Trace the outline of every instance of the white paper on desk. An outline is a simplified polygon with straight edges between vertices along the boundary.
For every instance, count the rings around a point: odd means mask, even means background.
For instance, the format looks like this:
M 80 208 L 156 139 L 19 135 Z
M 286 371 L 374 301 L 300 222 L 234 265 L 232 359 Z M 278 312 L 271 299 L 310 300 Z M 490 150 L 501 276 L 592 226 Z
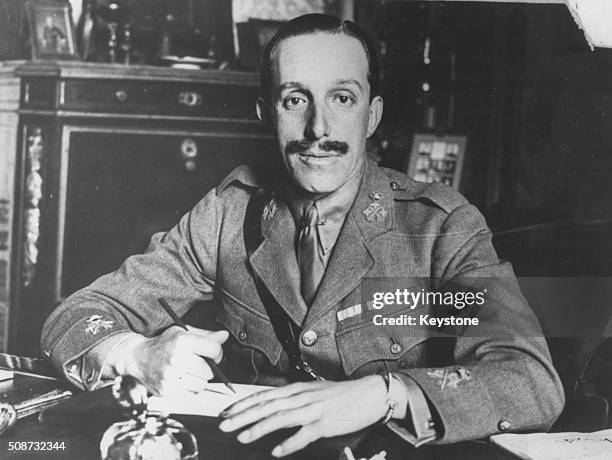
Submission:
M 193 415 L 218 417 L 220 412 L 230 405 L 254 393 L 272 388 L 268 386 L 237 384 L 232 383 L 233 388 L 237 391 L 234 395 L 223 383 L 210 383 L 205 391 L 198 394 L 176 397 L 165 397 L 153 396 L 149 398 L 148 409 L 152 411 L 156 411 L 168 414 Z
M 591 433 L 565 432 L 561 433 L 510 434 L 503 434 L 492 436 L 491 441 L 521 458 L 528 460 L 573 460 L 577 459 L 598 460 L 612 460 L 612 429 L 609 429 Z
M 0 381 L 2 381 L 9 380 L 14 378 L 14 372 L 8 370 L 0 369 Z

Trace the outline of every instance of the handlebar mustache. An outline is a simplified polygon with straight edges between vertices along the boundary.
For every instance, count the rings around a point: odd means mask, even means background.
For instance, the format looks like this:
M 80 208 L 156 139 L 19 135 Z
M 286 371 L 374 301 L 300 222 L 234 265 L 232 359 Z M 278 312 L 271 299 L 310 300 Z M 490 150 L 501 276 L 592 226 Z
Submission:
M 322 151 L 329 152 L 337 152 L 341 154 L 346 154 L 350 148 L 347 142 L 331 140 L 319 143 L 303 139 L 304 140 L 293 140 L 289 142 L 285 148 L 285 153 L 300 153 L 306 151 L 311 150 L 315 147 Z

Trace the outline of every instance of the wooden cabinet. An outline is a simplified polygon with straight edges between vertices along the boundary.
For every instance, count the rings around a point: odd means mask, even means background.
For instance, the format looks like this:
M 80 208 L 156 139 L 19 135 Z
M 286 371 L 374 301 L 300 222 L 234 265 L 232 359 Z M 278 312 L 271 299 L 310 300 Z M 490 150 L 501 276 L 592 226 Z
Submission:
M 274 157 L 275 142 L 256 118 L 254 109 L 258 91 L 258 81 L 255 74 L 77 63 L 28 63 L 0 65 L 0 141 L 0 236 L 0 296 L 0 348 L 20 353 L 37 354 L 40 329 L 44 320 L 59 301 L 102 274 L 117 268 L 126 256 L 143 251 L 152 233 L 168 229 L 210 189 L 238 164 Z

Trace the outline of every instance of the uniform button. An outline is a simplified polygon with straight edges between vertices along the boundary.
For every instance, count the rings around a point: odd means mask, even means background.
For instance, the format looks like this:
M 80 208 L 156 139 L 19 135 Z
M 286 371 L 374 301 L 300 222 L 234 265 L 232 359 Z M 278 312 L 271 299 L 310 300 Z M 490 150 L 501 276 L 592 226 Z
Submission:
M 312 330 L 307 330 L 309 331 L 304 332 L 302 336 L 302 343 L 306 346 L 311 346 L 315 344 L 318 338 L 318 337 L 316 332 Z
M 402 349 L 401 345 L 397 343 L 393 343 L 390 347 L 390 349 L 391 353 L 395 354 L 399 354 L 402 350 Z
M 390 183 L 390 185 L 391 189 L 395 191 L 399 190 L 399 185 L 398 183 L 393 181 L 393 182 Z
M 501 431 L 506 431 L 512 427 L 510 426 L 512 426 L 510 422 L 506 420 L 503 420 L 498 423 L 498 429 Z
M 240 331 L 238 335 L 239 340 L 242 342 L 246 341 L 248 337 L 247 333 L 244 331 Z

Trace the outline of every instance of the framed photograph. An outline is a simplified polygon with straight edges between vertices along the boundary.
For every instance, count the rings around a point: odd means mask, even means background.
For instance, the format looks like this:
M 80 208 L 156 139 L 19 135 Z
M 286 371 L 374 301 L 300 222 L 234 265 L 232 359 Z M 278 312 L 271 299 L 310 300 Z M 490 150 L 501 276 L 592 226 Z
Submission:
M 440 182 L 447 184 L 455 189 L 459 188 L 463 163 L 467 142 L 467 135 L 440 135 L 418 133 L 414 135 L 407 175 L 418 181 L 427 183 Z
M 27 2 L 26 6 L 32 59 L 48 59 L 71 60 L 79 58 L 71 14 L 71 8 L 68 1 L 63 2 L 45 3 Z

